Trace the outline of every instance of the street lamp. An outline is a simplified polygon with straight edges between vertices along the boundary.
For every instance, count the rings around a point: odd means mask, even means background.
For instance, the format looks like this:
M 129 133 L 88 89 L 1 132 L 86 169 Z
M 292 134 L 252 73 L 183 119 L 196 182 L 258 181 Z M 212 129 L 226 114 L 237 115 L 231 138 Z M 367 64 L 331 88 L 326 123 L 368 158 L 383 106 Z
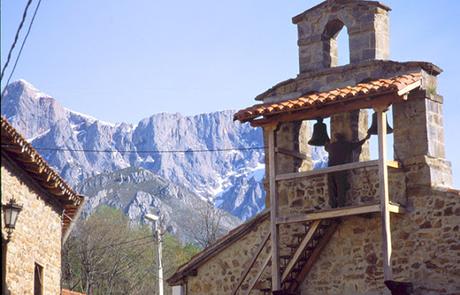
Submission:
M 12 234 L 15 228 L 18 216 L 22 209 L 22 205 L 17 204 L 15 199 L 11 198 L 9 202 L 5 205 L 2 205 L 2 207 L 4 218 L 4 222 L 7 233 L 7 237 L 5 241 L 2 234 L 2 282 L 4 283 L 6 278 L 6 272 L 5 267 L 7 264 L 7 249 L 8 243 L 11 239 Z M 2 283 L 2 294 L 6 294 L 6 286 Z
M 15 199 L 11 198 L 9 202 L 5 205 L 2 206 L 4 217 L 4 221 L 7 232 L 7 241 L 9 241 L 15 228 L 18 216 L 22 209 L 22 205 L 17 204 Z
M 162 256 L 162 241 L 161 224 L 161 220 L 159 216 L 152 214 L 146 214 L 145 217 L 148 220 L 153 222 L 154 226 L 153 232 L 154 236 L 154 238 L 158 246 L 158 277 L 159 291 L 159 295 L 163 295 L 163 277 Z

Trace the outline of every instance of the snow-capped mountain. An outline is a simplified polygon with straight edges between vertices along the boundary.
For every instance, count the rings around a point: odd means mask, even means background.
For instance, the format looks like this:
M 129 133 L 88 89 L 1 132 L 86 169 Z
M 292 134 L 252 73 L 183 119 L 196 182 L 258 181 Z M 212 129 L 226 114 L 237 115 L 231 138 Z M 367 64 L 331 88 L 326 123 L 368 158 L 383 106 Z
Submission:
M 85 180 L 77 189 L 85 195 L 92 196 L 85 203 L 83 214 L 87 216 L 93 212 L 98 206 L 103 205 L 118 208 L 132 220 L 138 222 L 143 222 L 147 213 L 161 214 L 169 232 L 184 241 L 193 242 L 200 238 L 193 229 L 202 227 L 206 217 L 199 214 L 206 213 L 205 209 L 212 210 L 212 205 L 190 190 L 180 185 L 175 184 L 145 169 L 131 167 L 113 172 L 100 174 Z M 215 216 L 221 232 L 226 232 L 241 223 L 240 219 L 221 209 L 215 209 L 214 213 L 208 212 L 210 217 Z
M 218 195 L 220 200 L 233 191 L 238 191 L 238 199 L 245 199 L 234 204 L 244 203 L 244 207 L 233 208 L 225 201 L 225 209 L 241 217 L 248 217 L 261 210 L 264 197 L 264 193 L 260 185 L 260 177 L 256 176 L 263 171 L 263 150 L 257 149 L 207 152 L 185 152 L 192 150 L 212 150 L 259 147 L 263 146 L 261 130 L 255 129 L 246 124 L 233 123 L 233 111 L 225 111 L 189 116 L 161 113 L 142 120 L 136 125 L 121 123 L 114 124 L 101 121 L 94 118 L 65 108 L 55 98 L 43 93 L 27 82 L 20 80 L 8 85 L 2 104 L 2 113 L 39 151 L 51 165 L 56 168 L 67 181 L 74 185 L 81 183 L 87 178 L 106 172 L 110 172 L 129 167 L 137 167 L 144 168 L 174 183 L 186 186 L 202 197 L 213 200 Z M 186 151 L 172 153 L 167 151 Z M 251 176 L 258 179 L 252 181 Z M 58 151 L 53 148 L 65 149 Z
M 146 169 L 175 184 L 186 187 L 204 199 L 215 201 L 217 206 L 243 219 L 247 219 L 263 209 L 265 194 L 262 183 L 264 172 L 264 151 L 256 148 L 263 146 L 262 131 L 245 124 L 233 122 L 234 111 L 222 111 L 192 116 L 162 113 L 156 114 L 142 120 L 136 125 L 124 123 L 112 124 L 65 108 L 57 100 L 42 92 L 24 80 L 19 80 L 8 85 L 1 105 L 2 113 L 39 151 L 54 168 L 72 185 L 83 184 L 86 179 L 102 173 L 107 173 L 130 167 Z M 323 152 L 313 150 L 313 156 L 316 167 L 320 167 L 325 163 L 324 158 L 328 156 Z

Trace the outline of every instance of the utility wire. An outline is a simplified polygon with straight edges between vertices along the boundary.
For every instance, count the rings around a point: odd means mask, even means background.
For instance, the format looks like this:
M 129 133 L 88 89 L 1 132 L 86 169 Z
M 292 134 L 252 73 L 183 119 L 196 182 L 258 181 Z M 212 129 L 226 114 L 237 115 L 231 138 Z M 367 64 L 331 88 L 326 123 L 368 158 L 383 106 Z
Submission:
M 96 153 L 141 153 L 139 154 L 146 153 L 156 153 L 160 154 L 175 153 L 192 153 L 215 152 L 220 152 L 239 151 L 260 150 L 267 149 L 263 145 L 258 147 L 251 147 L 233 148 L 211 149 L 197 149 L 191 150 L 193 149 L 183 150 L 111 150 L 89 149 L 80 149 L 62 148 L 34 147 L 34 149 L 41 151 L 63 151 L 61 152 L 68 151 L 73 152 Z M 1 144 L 2 147 L 10 147 L 14 145 L 8 144 Z
M 6 83 L 4 84 L 5 86 L 2 92 L 1 97 L 3 97 L 6 90 L 6 87 L 9 83 L 14 73 L 23 50 L 25 44 L 27 40 L 34 22 L 36 16 L 42 0 L 39 0 L 34 12 L 33 17 L 32 15 L 31 21 L 28 27 L 28 29 L 24 38 L 17 56 L 12 70 L 10 74 Z M 8 64 L 5 64 L 5 69 L 7 65 Z M 2 74 L 2 79 L 3 77 L 3 72 Z
M 15 36 L 14 40 L 10 48 L 7 58 L 6 62 L 2 70 L 0 77 L 0 81 L 3 79 L 4 73 L 10 61 L 12 54 L 13 51 L 19 38 L 20 32 L 21 31 L 27 16 L 27 12 L 32 2 L 32 0 L 28 0 L 28 1 L 24 10 L 21 21 L 17 30 Z

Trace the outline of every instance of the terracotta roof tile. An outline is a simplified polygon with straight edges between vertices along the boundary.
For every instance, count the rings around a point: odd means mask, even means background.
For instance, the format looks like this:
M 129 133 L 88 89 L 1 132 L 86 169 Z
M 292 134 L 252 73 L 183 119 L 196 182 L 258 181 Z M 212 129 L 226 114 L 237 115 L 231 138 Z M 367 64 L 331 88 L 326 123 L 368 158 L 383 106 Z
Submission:
M 339 102 L 346 99 L 347 101 L 365 96 L 376 96 L 386 94 L 390 92 L 396 93 L 401 90 L 410 85 L 421 81 L 422 77 L 420 73 L 412 73 L 388 79 L 381 79 L 360 83 L 354 86 L 348 86 L 331 90 L 326 92 L 308 94 L 297 98 L 275 103 L 268 103 L 258 104 L 248 108 L 241 110 L 234 115 L 234 120 L 238 120 L 242 122 L 251 121 L 261 116 L 267 116 L 286 112 L 304 110 L 333 103 Z

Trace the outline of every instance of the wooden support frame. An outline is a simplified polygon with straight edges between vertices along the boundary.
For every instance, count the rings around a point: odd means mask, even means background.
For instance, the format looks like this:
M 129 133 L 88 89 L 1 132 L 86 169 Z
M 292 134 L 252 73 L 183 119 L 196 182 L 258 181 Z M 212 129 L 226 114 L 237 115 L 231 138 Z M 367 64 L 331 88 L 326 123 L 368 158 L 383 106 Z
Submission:
M 299 159 L 305 160 L 308 158 L 307 155 L 304 154 L 299 152 L 290 150 L 288 149 L 277 147 L 276 146 L 275 151 L 278 153 L 286 155 Z
M 299 246 L 296 250 L 294 254 L 288 263 L 285 270 L 284 271 L 281 278 L 281 281 L 284 281 L 292 270 L 304 251 L 306 247 L 311 240 L 319 226 L 321 221 L 319 220 L 318 220 L 313 222 L 310 226 L 306 235 L 302 240 Z
M 379 163 L 379 183 L 380 203 L 381 215 L 382 247 L 383 263 L 384 281 L 392 280 L 392 268 L 391 264 L 392 246 L 390 222 L 389 198 L 388 177 L 388 168 L 386 164 L 387 159 L 386 142 L 387 129 L 386 122 L 386 114 L 387 106 L 381 106 L 374 109 L 377 113 L 378 133 Z
M 269 231 L 264 238 L 256 251 L 255 255 L 252 258 L 250 262 L 244 271 L 237 284 L 232 292 L 232 295 L 236 294 L 249 273 L 251 269 L 254 265 L 257 259 L 260 255 L 265 246 L 270 238 L 271 234 Z
M 320 169 L 300 172 L 288 173 L 280 174 L 276 176 L 276 181 L 289 180 L 293 179 L 306 177 L 313 176 L 330 173 L 334 172 L 343 171 L 361 168 L 376 167 L 380 164 L 379 160 L 369 160 L 371 161 L 356 162 L 339 165 L 334 166 Z M 397 169 L 401 167 L 400 163 L 396 161 L 386 161 L 388 167 Z
M 314 265 L 316 261 L 319 257 L 322 251 L 332 237 L 336 230 L 338 226 L 338 222 L 335 222 L 331 225 L 330 225 L 326 232 L 314 249 L 309 259 L 300 272 L 297 276 L 296 279 L 298 282 L 302 282 L 306 277 L 307 275 Z M 294 289 L 291 284 L 291 291 L 295 291 L 293 290 L 299 286 L 294 286 Z
M 276 133 L 277 125 L 273 125 L 268 127 L 267 126 L 268 132 L 269 178 L 270 202 L 270 220 L 271 242 L 271 260 L 272 262 L 271 267 L 272 287 L 272 291 L 277 291 L 281 289 L 280 263 L 279 236 L 279 225 L 277 224 L 278 212 L 278 200 L 276 184 Z
M 249 285 L 249 286 L 244 295 L 249 295 L 251 291 L 252 291 L 255 285 L 262 275 L 265 269 L 271 260 L 271 257 L 272 259 L 271 252 L 266 258 L 263 263 L 261 267 L 258 272 Z
M 376 202 L 377 203 L 337 208 L 314 211 L 310 213 L 295 215 L 288 216 L 278 217 L 277 222 L 278 224 L 301 223 L 310 222 L 316 220 L 330 219 L 333 218 L 359 215 L 373 213 L 378 213 L 382 211 L 382 207 L 381 204 Z M 389 203 L 388 208 L 389 212 L 396 213 L 404 213 L 405 209 L 401 205 L 394 203 Z

